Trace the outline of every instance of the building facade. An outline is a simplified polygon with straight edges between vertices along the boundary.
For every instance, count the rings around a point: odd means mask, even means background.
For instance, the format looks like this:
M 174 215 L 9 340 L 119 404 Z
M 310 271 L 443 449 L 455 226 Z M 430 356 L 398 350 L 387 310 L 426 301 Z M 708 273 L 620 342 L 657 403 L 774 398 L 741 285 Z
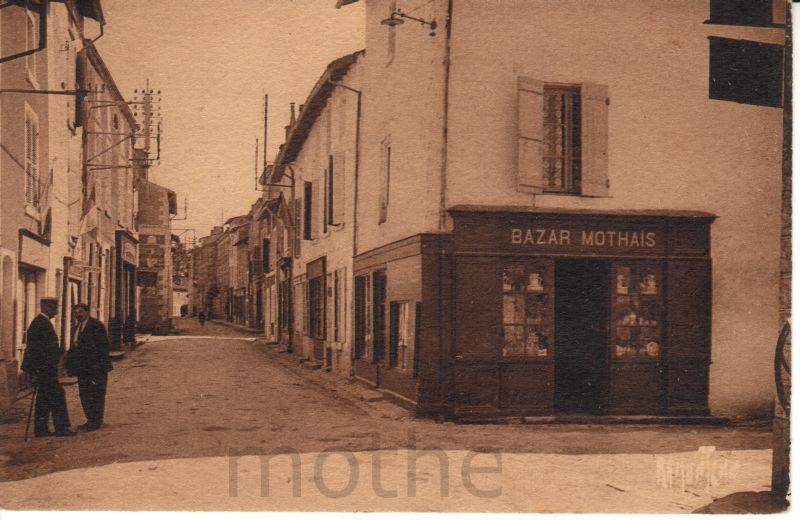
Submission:
M 177 200 L 174 192 L 146 179 L 142 179 L 137 184 L 140 208 L 137 218 L 137 223 L 139 230 L 139 259 L 137 273 L 137 282 L 140 292 L 140 303 L 137 324 L 138 329 L 153 333 L 164 334 L 171 330 L 171 320 L 173 316 L 173 267 L 171 219 L 177 214 Z
M 92 315 L 108 323 L 113 336 L 115 319 L 127 305 L 135 305 L 135 290 L 127 277 L 138 258 L 134 217 L 137 207 L 130 161 L 136 136 L 136 124 L 109 71 L 90 39 L 100 35 L 105 21 L 99 1 L 68 0 L 48 2 L 15 2 L 0 9 L 0 199 L 0 373 L 1 407 L 5 409 L 15 400 L 20 364 L 25 347 L 25 329 L 37 313 L 40 297 L 56 297 L 59 302 L 58 314 L 53 321 L 63 347 L 70 348 L 71 306 L 79 302 L 90 304 Z
M 329 369 L 348 375 L 351 369 L 352 321 L 351 312 L 354 233 L 353 217 L 355 206 L 358 142 L 363 52 L 359 51 L 330 63 L 295 117 L 292 106 L 292 122 L 287 130 L 287 138 L 271 170 L 267 186 L 284 186 L 272 191 L 274 201 L 267 206 L 272 210 L 273 237 L 270 255 L 273 259 L 274 274 L 267 299 L 266 333 L 297 354 L 317 361 Z
M 606 2 L 589 6 L 582 2 L 510 2 L 488 8 L 482 3 L 441 1 L 421 7 L 414 16 L 440 22 L 434 36 L 414 25 L 382 24 L 407 2 L 367 2 L 366 11 L 367 50 L 364 66 L 363 172 L 359 177 L 355 260 L 355 373 L 420 411 L 461 416 L 570 413 L 745 416 L 769 413 L 772 397 L 772 359 L 776 330 L 780 215 L 781 79 L 785 17 L 782 3 L 754 2 L 751 12 L 728 10 L 724 2 Z
M 682 0 L 671 2 L 611 0 L 589 6 L 581 0 L 505 2 L 488 7 L 482 2 L 435 0 L 417 6 L 403 0 L 376 0 L 365 3 L 366 50 L 334 60 L 326 69 L 295 117 L 293 106 L 284 144 L 262 178 L 265 192 L 250 212 L 250 302 L 262 297 L 265 337 L 340 374 L 353 376 L 420 413 L 463 418 L 565 414 L 750 417 L 769 414 L 774 393 L 772 364 L 779 312 L 783 74 L 786 5 L 780 1 L 738 2 Z M 213 268 L 218 296 L 233 295 L 229 262 Z M 233 247 L 227 231 L 219 230 L 206 241 L 220 259 Z M 418 23 L 402 23 L 411 8 Z M 359 0 L 338 0 L 340 9 Z

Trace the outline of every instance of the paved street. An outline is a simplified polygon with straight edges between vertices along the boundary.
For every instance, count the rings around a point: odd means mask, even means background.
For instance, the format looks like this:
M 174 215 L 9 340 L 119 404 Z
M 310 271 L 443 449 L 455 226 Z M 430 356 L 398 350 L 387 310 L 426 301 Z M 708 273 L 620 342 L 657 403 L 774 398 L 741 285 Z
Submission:
M 184 509 L 233 509 L 434 510 L 687 512 L 734 491 L 762 491 L 769 486 L 770 434 L 767 429 L 751 427 L 595 425 L 453 424 L 411 418 L 406 411 L 385 401 L 362 400 L 363 390 L 359 384 L 345 382 L 327 373 L 303 368 L 297 359 L 231 328 L 210 322 L 203 328 L 184 320 L 178 324 L 182 336 L 155 337 L 118 363 L 110 375 L 106 425 L 101 430 L 68 438 L 23 439 L 27 399 L 18 403 L 20 421 L 0 426 L 0 505 L 5 508 L 132 509 Z M 271 458 L 265 491 L 258 454 L 283 452 L 297 450 L 296 460 L 289 455 Z M 75 385 L 66 388 L 73 426 L 83 422 Z M 711 461 L 714 477 L 698 476 L 696 468 Z M 447 461 L 447 486 L 442 491 L 440 457 Z M 292 496 L 294 472 L 299 470 L 300 496 Z M 702 445 L 716 448 L 713 454 L 696 453 Z M 481 496 L 480 490 L 499 490 L 499 496 Z M 381 496 L 385 490 L 397 490 L 398 497 Z M 416 497 L 409 498 L 409 481 L 416 487 Z M 463 472 L 471 466 L 475 471 L 470 481 Z M 382 474 L 375 485 L 376 465 Z M 409 462 L 420 456 L 416 468 Z M 491 468 L 479 475 L 478 467 Z

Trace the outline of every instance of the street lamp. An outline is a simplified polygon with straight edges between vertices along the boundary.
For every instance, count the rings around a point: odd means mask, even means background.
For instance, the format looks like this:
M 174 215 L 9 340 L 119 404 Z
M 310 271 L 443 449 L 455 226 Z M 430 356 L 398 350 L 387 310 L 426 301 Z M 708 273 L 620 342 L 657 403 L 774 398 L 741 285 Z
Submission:
M 438 26 L 437 22 L 433 20 L 429 22 L 423 19 L 414 17 L 405 13 L 399 9 L 395 9 L 388 18 L 384 19 L 379 23 L 391 27 L 395 27 L 404 23 L 406 18 L 407 19 L 419 22 L 423 26 L 429 26 L 432 31 L 428 34 L 431 36 L 435 36 L 435 32 Z

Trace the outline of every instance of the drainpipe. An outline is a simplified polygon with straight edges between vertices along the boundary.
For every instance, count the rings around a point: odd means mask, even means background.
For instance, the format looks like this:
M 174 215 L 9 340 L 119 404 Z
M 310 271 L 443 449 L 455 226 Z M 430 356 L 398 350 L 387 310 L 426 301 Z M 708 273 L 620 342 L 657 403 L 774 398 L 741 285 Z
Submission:
M 69 304 L 69 297 L 68 293 L 69 287 L 69 274 L 71 266 L 71 258 L 66 256 L 63 259 L 62 296 L 61 306 L 62 310 L 60 329 L 60 347 L 63 352 L 66 348 L 66 331 L 67 321 L 72 313 Z
M 445 213 L 446 205 L 447 165 L 448 137 L 449 90 L 451 55 L 451 41 L 453 10 L 453 0 L 448 0 L 448 12 L 446 24 L 446 29 L 445 56 L 444 61 L 445 71 L 443 101 L 443 133 L 440 192 L 439 211 L 439 230 L 444 232 L 446 221 Z
M 353 88 L 338 82 L 329 81 L 332 85 L 337 86 L 356 93 L 357 97 L 356 117 L 355 140 L 354 182 L 354 198 L 353 221 L 353 258 L 357 257 L 358 249 L 357 243 L 358 221 L 358 185 L 360 165 L 360 145 L 362 98 L 362 91 Z M 350 378 L 355 375 L 354 370 L 355 352 L 354 345 L 351 345 L 350 352 L 351 363 L 350 368 Z

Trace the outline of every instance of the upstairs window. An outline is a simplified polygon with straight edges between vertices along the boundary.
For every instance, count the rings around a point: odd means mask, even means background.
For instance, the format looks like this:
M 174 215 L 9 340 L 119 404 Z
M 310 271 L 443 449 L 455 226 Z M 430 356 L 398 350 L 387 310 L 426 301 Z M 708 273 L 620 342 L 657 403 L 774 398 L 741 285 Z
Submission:
M 710 0 L 710 16 L 709 23 L 731 25 L 754 26 L 765 26 L 785 24 L 785 18 L 786 0 Z
M 581 160 L 581 138 L 580 89 L 575 87 L 553 87 L 545 86 L 544 91 L 544 148 L 543 152 L 544 186 L 545 191 L 577 193 L 580 188 Z
M 31 50 L 39 48 L 39 32 L 37 16 L 32 9 L 38 9 L 38 7 L 32 5 L 32 2 L 26 2 L 26 50 Z M 37 85 L 37 69 L 36 65 L 37 53 L 33 53 L 25 56 L 26 73 L 28 81 L 35 86 Z
M 525 193 L 540 194 L 546 192 L 599 197 L 608 196 L 608 89 L 605 85 L 589 84 L 572 85 L 548 84 L 531 78 L 519 77 L 518 82 L 518 113 L 517 190 Z
M 783 102 L 782 84 L 783 80 L 783 46 L 744 40 L 710 37 L 709 98 L 714 99 L 756 105 L 775 107 L 781 107 Z
M 303 240 L 311 240 L 312 236 L 313 192 L 313 186 L 311 182 L 304 182 L 304 208 L 303 231 Z

